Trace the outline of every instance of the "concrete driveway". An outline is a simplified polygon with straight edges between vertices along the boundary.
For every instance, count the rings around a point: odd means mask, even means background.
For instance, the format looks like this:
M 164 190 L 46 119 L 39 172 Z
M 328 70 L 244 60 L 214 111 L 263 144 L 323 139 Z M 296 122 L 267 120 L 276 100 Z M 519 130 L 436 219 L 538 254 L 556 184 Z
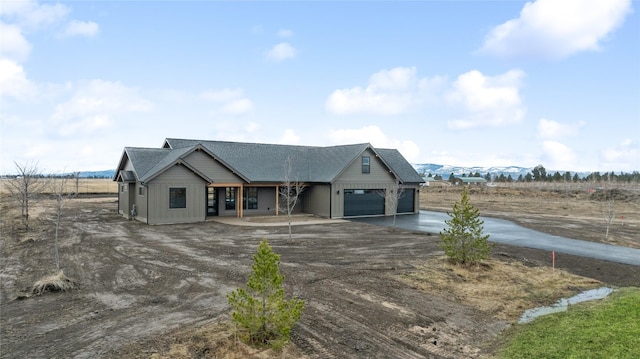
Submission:
M 546 250 L 621 263 L 640 266 L 640 249 L 636 249 L 619 246 L 560 237 L 540 232 L 523 227 L 506 220 L 486 217 L 480 217 L 484 222 L 484 232 L 490 235 L 489 241 L 517 246 Z M 417 215 L 400 215 L 396 217 L 396 227 L 416 231 L 438 233 L 446 227 L 444 221 L 450 218 L 445 212 L 420 211 Z M 393 226 L 393 217 L 374 217 L 372 218 L 359 218 L 353 220 L 361 222 L 384 226 Z

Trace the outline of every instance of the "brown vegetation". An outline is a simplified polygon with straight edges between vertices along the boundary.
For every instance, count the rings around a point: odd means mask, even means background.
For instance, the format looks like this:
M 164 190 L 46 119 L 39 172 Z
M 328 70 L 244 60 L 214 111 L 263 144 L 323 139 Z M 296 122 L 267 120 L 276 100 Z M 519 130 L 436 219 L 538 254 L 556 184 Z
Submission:
M 76 283 L 65 275 L 63 271 L 59 271 L 59 272 L 53 275 L 47 276 L 42 279 L 37 281 L 32 287 L 30 293 L 33 295 L 41 295 L 48 292 L 65 292 L 73 290 L 77 288 Z
M 117 194 L 118 190 L 118 183 L 113 181 L 110 179 L 98 179 L 80 178 L 76 184 L 76 179 L 70 178 L 65 184 L 64 192 L 67 193 L 90 194 Z M 4 178 L 0 180 L 0 195 L 8 194 L 8 182 L 13 179 Z M 46 181 L 47 177 L 42 179 Z

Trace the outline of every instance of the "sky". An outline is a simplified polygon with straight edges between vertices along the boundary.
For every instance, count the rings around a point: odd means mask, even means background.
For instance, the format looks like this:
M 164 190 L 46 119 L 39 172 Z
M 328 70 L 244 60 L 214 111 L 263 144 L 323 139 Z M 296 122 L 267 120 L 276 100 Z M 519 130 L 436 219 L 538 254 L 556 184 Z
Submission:
M 179 138 L 321 146 L 370 142 L 374 147 L 398 149 L 409 162 L 462 166 L 512 166 L 532 167 L 541 164 L 548 170 L 633 172 L 640 169 L 640 2 L 627 0 L 449 1 L 318 1 L 240 2 L 200 1 L 0 1 L 0 174 L 15 174 L 15 163 L 35 163 L 46 173 L 115 169 L 125 147 L 160 147 L 165 138 Z

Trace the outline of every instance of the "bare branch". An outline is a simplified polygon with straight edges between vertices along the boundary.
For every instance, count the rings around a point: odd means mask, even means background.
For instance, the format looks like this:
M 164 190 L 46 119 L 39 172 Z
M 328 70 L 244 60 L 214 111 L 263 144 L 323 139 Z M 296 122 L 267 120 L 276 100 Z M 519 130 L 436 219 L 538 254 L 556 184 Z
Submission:
M 279 209 L 286 213 L 288 218 L 289 234 L 289 239 L 291 239 L 291 216 L 295 208 L 299 201 L 301 195 L 305 188 L 305 185 L 296 180 L 293 180 L 292 175 L 292 161 L 291 157 L 287 157 L 284 166 L 284 171 L 283 182 L 279 190 L 279 194 L 282 199 L 282 202 L 280 202 Z
M 23 219 L 26 231 L 29 231 L 29 205 L 31 200 L 37 195 L 41 193 L 45 185 L 42 174 L 37 162 L 28 162 L 21 164 L 14 161 L 17 173 L 13 179 L 6 181 L 7 189 L 11 195 L 21 206 L 21 215 Z

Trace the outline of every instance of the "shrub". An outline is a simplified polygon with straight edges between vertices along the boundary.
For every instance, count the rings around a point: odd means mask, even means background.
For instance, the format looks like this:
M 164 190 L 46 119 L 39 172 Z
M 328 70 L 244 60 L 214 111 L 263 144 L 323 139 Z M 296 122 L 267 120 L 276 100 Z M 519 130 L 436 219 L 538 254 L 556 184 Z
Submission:
M 260 242 L 257 253 L 253 256 L 252 272 L 247 283 L 247 289 L 239 288 L 232 292 L 226 297 L 233 310 L 231 319 L 240 327 L 242 339 L 251 344 L 268 344 L 277 349 L 289 341 L 291 328 L 296 324 L 301 315 L 304 304 L 302 300 L 297 299 L 285 300 L 283 284 L 284 276 L 279 273 L 280 256 L 273 252 L 266 239 Z
M 72 280 L 67 277 L 61 270 L 57 274 L 46 277 L 38 281 L 32 286 L 31 293 L 33 295 L 39 295 L 43 294 L 47 292 L 63 292 L 70 291 L 77 288 L 77 284 Z
M 479 210 L 469 203 L 469 198 L 466 186 L 462 191 L 460 201 L 455 203 L 453 208 L 453 212 L 447 213 L 451 218 L 445 221 L 447 228 L 440 232 L 441 239 L 440 246 L 448 257 L 455 263 L 464 264 L 472 264 L 488 258 L 490 250 L 493 245 L 488 242 L 489 235 L 483 235 L 483 221 L 479 219 Z

